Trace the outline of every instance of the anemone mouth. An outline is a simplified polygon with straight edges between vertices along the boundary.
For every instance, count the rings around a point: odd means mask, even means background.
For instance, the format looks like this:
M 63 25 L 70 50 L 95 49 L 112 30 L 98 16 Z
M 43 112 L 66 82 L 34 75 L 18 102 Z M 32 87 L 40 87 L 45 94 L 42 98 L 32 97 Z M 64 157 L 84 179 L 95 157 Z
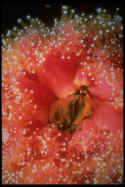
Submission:
M 78 89 L 71 95 L 70 95 L 63 99 L 57 99 L 51 106 L 49 112 L 49 122 L 53 124 L 54 123 L 56 127 L 62 130 L 67 130 L 71 132 L 74 132 L 76 129 L 77 125 L 80 125 L 82 122 L 84 120 L 90 117 L 91 117 L 92 114 L 94 109 L 94 99 L 91 94 L 87 86 L 83 85 Z

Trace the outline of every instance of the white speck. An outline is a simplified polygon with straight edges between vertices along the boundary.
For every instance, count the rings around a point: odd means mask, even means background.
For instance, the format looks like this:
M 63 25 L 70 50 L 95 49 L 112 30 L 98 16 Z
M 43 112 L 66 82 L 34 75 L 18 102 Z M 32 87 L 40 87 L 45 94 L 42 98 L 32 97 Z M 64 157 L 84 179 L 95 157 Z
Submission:
M 30 90 L 30 94 L 33 94 L 34 92 L 34 90 Z
M 6 36 L 10 36 L 11 35 L 11 31 L 9 29 L 6 35 Z
M 62 6 L 62 10 L 67 10 L 68 8 L 68 6 L 64 5 Z
M 16 60 L 15 62 L 14 60 L 13 64 L 17 64 Z
M 85 16 L 85 15 L 84 11 L 81 15 L 81 16 Z
M 32 70 L 32 74 L 35 74 L 36 73 L 35 70 Z
M 97 158 L 95 157 L 93 157 L 93 160 L 97 160 Z
M 71 13 L 73 13 L 74 15 L 75 11 L 74 9 L 73 9 L 71 9 Z
M 94 42 L 97 38 L 97 36 L 96 36 L 93 38 Z
M 26 75 L 26 71 L 24 71 L 23 74 Z
M 65 166 L 68 168 L 70 165 L 68 162 Z
M 66 57 L 62 56 L 61 59 L 64 59 Z
M 81 73 L 84 77 L 85 73 L 85 72 L 81 72 Z
M 50 163 L 47 163 L 47 165 L 46 163 L 42 169 L 43 171 L 49 168 L 50 167 Z
M 112 23 L 110 20 L 108 23 L 109 27 Z
M 85 155 L 85 159 L 89 158 L 88 157 L 88 155 Z
M 59 153 L 56 153 L 56 156 L 59 156 Z
M 46 145 L 46 142 L 43 138 L 42 141 L 43 145 Z
M 71 48 L 66 48 L 67 51 L 71 50 L 69 49 Z
M 81 31 L 84 33 L 87 31 L 84 29 Z
M 26 18 L 28 20 L 30 20 L 31 16 L 29 15 L 27 15 Z
M 66 182 L 68 180 L 65 178 L 63 178 L 63 181 Z
M 63 11 L 64 14 L 68 14 L 68 11 L 66 10 Z
M 20 18 L 16 20 L 18 21 L 16 22 L 21 23 L 22 21 L 22 19 Z
M 3 45 L 7 44 L 6 43 L 6 42 L 3 38 L 2 41 Z
M 79 56 L 80 54 L 80 52 L 76 53 L 76 56 Z
M 42 62 L 45 62 L 46 58 L 44 56 L 42 59 Z
M 34 109 L 37 109 L 37 104 L 35 104 L 34 107 Z
M 112 72 L 114 70 L 113 66 L 111 66 L 110 71 Z
M 38 55 L 41 57 L 43 57 L 43 54 L 41 53 Z
M 52 178 L 49 178 L 48 181 L 51 182 L 52 180 Z
M 116 8 L 116 11 L 119 11 L 119 8 Z
M 90 19 L 94 17 L 92 16 L 91 14 L 89 17 Z
M 89 184 L 90 182 L 87 178 L 85 182 L 87 184 Z
M 107 12 L 106 9 L 103 9 L 103 13 L 106 13 Z
M 60 172 L 64 169 L 61 168 L 59 168 L 59 172 Z
M 17 101 L 21 100 L 21 96 L 19 95 L 20 96 L 16 96 L 16 99 Z
M 102 82 L 103 81 L 99 80 L 99 84 L 102 84 Z
M 32 169 L 32 173 L 35 173 L 37 170 L 37 165 L 34 164 Z
M 116 77 L 114 72 L 112 72 L 111 71 L 112 79 L 115 79 Z
M 24 92 L 28 92 L 28 89 L 26 88 L 25 87 Z
M 97 184 L 97 181 L 95 177 L 94 180 L 94 184 Z
M 80 43 L 83 43 L 84 41 L 85 40 L 80 40 Z
M 5 184 L 8 184 L 9 181 L 7 180 L 5 180 Z
M 34 46 L 35 45 L 32 41 L 31 44 L 31 46 Z
M 8 120 L 11 120 L 12 118 L 12 113 L 9 113 Z
M 22 120 L 22 116 L 18 116 L 20 117 L 17 119 Z
M 61 136 L 63 134 L 59 133 L 58 132 L 58 136 Z
M 122 16 L 116 15 L 114 17 L 115 21 L 121 21 L 122 18 L 120 17 Z
M 75 18 L 75 19 L 79 19 L 79 17 L 76 13 Z
M 19 174 L 20 177 L 23 177 L 23 171 L 20 171 Z
M 96 44 L 91 44 L 92 49 L 95 45 Z
M 114 87 L 111 89 L 114 91 L 117 89 Z
M 19 68 L 17 69 L 22 70 L 22 67 L 20 66 L 17 67 Z
M 91 80 L 95 80 L 94 76 L 93 78 L 92 76 Z
M 7 142 L 9 138 L 9 134 L 7 129 L 5 128 L 3 128 L 2 131 L 2 138 L 4 143 L 6 143 Z
M 8 105 L 8 108 L 11 109 L 12 109 L 12 105 Z
M 103 22 L 101 21 L 99 21 L 100 26 Z
M 81 65 L 84 65 L 84 62 L 80 62 Z
M 114 102 L 118 102 L 118 98 L 113 99 L 116 101 Z
M 24 136 L 26 133 L 26 129 L 24 129 L 22 133 Z
M 119 38 L 122 38 L 124 36 L 121 34 L 119 34 Z
M 88 76 L 91 76 L 92 75 L 90 71 L 88 74 Z
M 41 60 L 40 59 L 38 63 L 41 64 L 44 62 Z
M 120 94 L 123 95 L 123 90 L 120 90 Z
M 91 169 L 88 167 L 85 169 L 88 171 Z
M 68 61 L 70 58 L 70 56 L 67 56 Z
M 99 30 L 99 34 L 102 35 L 103 33 L 103 31 L 101 30 Z
M 11 80 L 14 82 L 16 82 L 16 79 L 13 77 Z
M 97 13 L 101 13 L 102 9 L 101 8 L 97 8 L 96 11 Z
M 122 27 L 121 25 L 120 30 L 123 30 L 123 26 Z
M 109 33 L 109 29 L 107 29 L 106 32 Z
M 27 154 L 30 155 L 31 151 L 31 150 L 28 146 L 27 150 Z
M 87 66 L 87 69 L 90 70 L 90 66 Z
M 101 67 L 103 63 L 102 60 L 99 64 L 99 67 Z
M 86 56 L 88 57 L 85 59 L 89 60 L 90 58 L 90 56 Z
M 86 23 L 88 19 L 86 18 L 84 20 Z

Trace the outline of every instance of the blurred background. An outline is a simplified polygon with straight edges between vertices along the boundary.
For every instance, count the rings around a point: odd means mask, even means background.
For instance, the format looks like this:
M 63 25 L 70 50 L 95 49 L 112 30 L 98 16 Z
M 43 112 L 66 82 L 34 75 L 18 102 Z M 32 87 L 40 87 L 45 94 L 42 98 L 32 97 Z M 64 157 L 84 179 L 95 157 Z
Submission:
M 116 12 L 116 8 L 119 8 L 118 14 L 123 15 L 123 7 L 124 7 L 123 3 L 121 3 L 114 1 L 114 2 L 102 0 L 98 1 L 98 3 L 93 1 L 89 2 L 89 0 L 80 1 L 78 0 L 75 1 L 71 0 L 52 1 L 48 0 L 42 0 L 38 2 L 36 1 L 15 1 L 5 0 L 1 3 L 2 25 L 2 32 L 3 34 L 6 30 L 10 29 L 17 24 L 17 20 L 18 18 L 22 18 L 25 19 L 26 17 L 26 15 L 30 14 L 32 18 L 33 17 L 38 17 L 48 24 L 51 24 L 53 19 L 53 18 L 57 17 L 59 18 L 61 14 L 61 6 L 64 5 L 68 5 L 72 8 L 76 9 L 76 13 L 78 11 L 92 11 L 96 8 L 100 7 L 108 9 L 109 12 Z

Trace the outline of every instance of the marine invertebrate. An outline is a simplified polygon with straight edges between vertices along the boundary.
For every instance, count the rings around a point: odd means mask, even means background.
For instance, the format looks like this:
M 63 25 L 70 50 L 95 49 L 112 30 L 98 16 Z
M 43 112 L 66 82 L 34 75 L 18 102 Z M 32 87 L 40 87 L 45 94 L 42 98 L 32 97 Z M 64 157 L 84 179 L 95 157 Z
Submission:
M 61 20 L 55 19 L 54 24 L 52 28 L 48 28 L 38 18 L 31 18 L 28 14 L 27 19 L 31 22 L 26 26 L 20 18 L 18 22 L 23 25 L 23 29 L 18 29 L 15 27 L 7 32 L 6 36 L 2 40 L 3 44 L 2 51 L 2 132 L 2 156 L 2 177 L 3 183 L 16 184 L 28 184 L 32 183 L 37 184 L 94 184 L 98 183 L 103 184 L 122 183 L 123 155 L 123 87 L 122 34 L 123 29 L 121 16 L 117 14 L 111 15 L 104 9 L 97 9 L 95 14 L 91 14 L 81 13 L 81 15 L 76 14 L 74 10 L 64 6 L 62 8 L 62 16 Z M 49 110 L 57 100 L 67 98 L 75 92 L 82 85 L 88 87 L 90 93 L 95 101 L 93 114 L 88 118 L 77 128 L 73 134 L 58 128 L 54 121 L 48 123 Z M 85 94 L 90 98 L 89 93 Z

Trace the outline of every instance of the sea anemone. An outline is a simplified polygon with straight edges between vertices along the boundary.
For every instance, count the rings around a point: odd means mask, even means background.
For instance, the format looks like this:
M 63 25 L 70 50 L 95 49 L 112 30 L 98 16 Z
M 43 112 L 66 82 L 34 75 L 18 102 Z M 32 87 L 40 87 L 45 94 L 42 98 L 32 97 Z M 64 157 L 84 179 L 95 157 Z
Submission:
M 123 182 L 123 50 L 122 43 L 123 33 L 122 17 L 117 14 L 111 14 L 105 9 L 101 8 L 97 8 L 95 12 L 89 13 L 84 12 L 77 14 L 75 10 L 65 5 L 62 8 L 62 15 L 60 19 L 54 19 L 53 27 L 47 26 L 39 19 L 27 15 L 26 20 L 19 19 L 20 28 L 15 27 L 7 32 L 2 38 L 2 183 L 5 184 L 118 184 Z M 64 120 L 68 121 L 69 127 L 74 123 L 76 114 L 72 111 L 79 111 L 82 115 L 75 129 L 71 132 L 65 128 L 58 128 Z M 77 99 L 82 97 L 78 90 L 83 87 L 89 91 L 84 94 L 90 98 L 91 94 L 91 104 L 87 105 L 89 100 L 79 101 L 83 104 L 76 104 Z M 59 113 L 59 120 L 49 119 L 49 116 L 53 113 L 56 117 L 56 112 Z M 89 116 L 85 110 L 90 111 L 86 106 L 93 106 Z M 79 110 L 83 105 L 86 104 L 83 109 Z M 73 104 L 71 110 L 69 104 Z M 78 92 L 77 96 L 74 94 Z M 56 102 L 57 106 L 54 108 Z

